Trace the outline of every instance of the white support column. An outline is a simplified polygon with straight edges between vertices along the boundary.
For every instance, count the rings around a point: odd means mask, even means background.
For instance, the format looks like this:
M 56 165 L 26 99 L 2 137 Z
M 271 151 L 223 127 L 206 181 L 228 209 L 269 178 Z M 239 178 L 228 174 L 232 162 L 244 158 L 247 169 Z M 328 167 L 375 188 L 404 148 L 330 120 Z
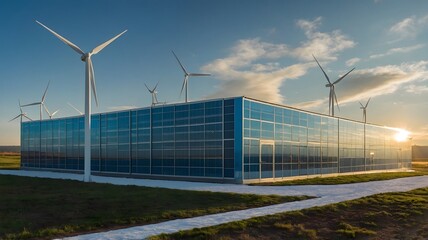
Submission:
M 91 89 L 89 76 L 88 71 L 90 71 L 90 69 L 88 69 L 88 64 L 86 64 L 86 71 L 85 94 L 85 127 L 84 132 L 85 130 L 84 153 L 84 182 L 90 182 L 91 180 Z

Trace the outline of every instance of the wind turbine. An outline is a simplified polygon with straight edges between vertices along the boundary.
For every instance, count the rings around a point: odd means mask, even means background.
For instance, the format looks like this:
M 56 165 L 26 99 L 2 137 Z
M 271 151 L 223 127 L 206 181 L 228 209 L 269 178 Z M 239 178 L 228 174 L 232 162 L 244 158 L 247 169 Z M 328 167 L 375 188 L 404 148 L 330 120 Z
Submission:
M 42 108 L 44 108 L 44 109 L 48 114 L 49 116 L 49 113 L 44 103 L 45 101 L 46 96 L 47 92 L 50 82 L 51 81 L 49 81 L 47 86 L 42 97 L 41 101 L 39 102 L 32 103 L 23 105 L 21 107 L 31 106 L 35 105 L 39 105 L 40 107 L 40 119 L 41 121 L 43 117 L 42 116 Z
M 51 114 L 51 112 L 50 114 L 48 110 L 48 113 L 49 117 L 51 120 L 53 116 L 59 112 L 59 109 L 55 111 Z
M 32 120 L 32 119 L 28 117 L 26 113 L 24 111 L 23 113 L 22 107 L 20 102 L 19 100 L 20 114 L 18 115 L 14 118 L 9 121 L 10 122 L 20 117 L 20 121 L 22 125 L 22 117 L 24 117 L 30 120 L 31 122 Z
M 370 97 L 365 105 L 364 105 L 360 102 L 359 102 L 361 106 L 360 109 L 364 110 L 363 111 L 363 119 L 365 124 L 366 122 L 366 110 L 369 103 L 371 99 Z
M 184 78 L 182 88 L 180 94 L 181 95 L 183 91 L 184 87 L 185 89 L 185 101 L 187 104 L 188 100 L 188 81 L 189 77 L 202 76 L 209 76 L 212 74 L 195 73 L 191 73 L 187 72 L 187 71 L 182 64 L 176 54 L 175 54 L 173 50 L 172 52 L 178 62 L 184 73 Z
M 82 51 L 79 47 L 60 35 L 41 23 L 37 21 L 36 22 L 49 31 L 63 42 L 70 47 L 81 56 L 81 60 L 86 63 L 85 66 L 85 136 L 84 159 L 84 181 L 87 182 L 91 181 L 91 116 L 91 88 L 94 95 L 95 101 L 98 107 L 98 101 L 96 91 L 96 87 L 93 67 L 91 57 L 99 52 L 123 34 L 128 30 L 126 30 L 100 45 L 90 51 L 86 53 Z
M 67 104 L 79 113 L 79 115 L 83 116 L 81 115 L 85 115 L 84 114 L 70 103 Z
M 339 83 L 342 79 L 346 77 L 349 73 L 353 71 L 355 68 L 352 69 L 344 75 L 332 83 L 329 78 L 328 76 L 321 66 L 317 60 L 314 55 L 312 55 L 315 60 L 325 76 L 328 82 L 325 86 L 329 88 L 330 89 L 329 98 L 329 114 L 331 114 L 331 116 L 334 116 L 334 102 L 336 102 L 336 104 L 339 110 L 340 112 L 340 110 L 337 98 L 335 91 L 335 84 Z
M 153 89 L 150 89 L 144 82 L 144 84 L 149 92 L 151 93 L 152 97 L 152 106 L 154 106 L 159 103 L 157 99 L 157 95 L 156 97 L 157 92 L 156 89 L 158 85 L 158 82 Z

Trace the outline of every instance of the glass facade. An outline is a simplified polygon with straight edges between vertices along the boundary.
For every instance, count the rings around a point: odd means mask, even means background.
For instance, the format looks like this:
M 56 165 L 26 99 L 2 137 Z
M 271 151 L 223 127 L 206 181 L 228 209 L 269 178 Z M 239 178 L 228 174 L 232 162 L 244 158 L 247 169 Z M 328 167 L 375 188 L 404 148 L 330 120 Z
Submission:
M 394 136 L 398 130 L 303 111 L 282 106 L 266 103 L 243 97 L 167 105 L 92 115 L 91 143 L 92 173 L 109 173 L 160 177 L 160 176 L 180 178 L 238 182 L 242 183 L 261 180 L 273 180 L 296 176 L 300 176 L 406 168 L 410 167 L 410 148 L 408 144 L 395 141 Z M 60 119 L 26 122 L 21 125 L 21 140 L 22 168 L 30 168 L 83 171 L 84 141 L 84 118 L 80 116 Z
M 385 170 L 411 167 L 411 155 L 409 142 L 397 142 L 394 137 L 397 133 L 397 129 L 371 125 L 349 120 L 312 113 L 244 98 L 244 112 L 243 176 L 244 182 L 251 182 L 255 180 L 278 180 L 289 177 L 341 173 L 357 172 L 375 170 Z
M 91 164 L 92 172 L 174 176 L 209 178 L 234 178 L 234 127 L 235 99 L 218 100 L 183 104 L 159 106 L 148 108 L 117 112 L 97 114 L 92 115 L 91 144 Z M 28 122 L 23 122 L 21 139 L 22 151 L 22 168 L 32 168 L 72 170 L 83 170 L 84 148 L 84 117 L 79 116 L 70 118 Z

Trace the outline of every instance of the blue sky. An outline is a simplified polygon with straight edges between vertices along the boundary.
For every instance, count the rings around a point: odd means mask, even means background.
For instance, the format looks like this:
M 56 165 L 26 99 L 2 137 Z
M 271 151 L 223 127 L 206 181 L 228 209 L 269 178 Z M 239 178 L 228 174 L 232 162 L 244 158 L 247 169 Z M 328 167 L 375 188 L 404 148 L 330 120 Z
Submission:
M 151 97 L 144 85 L 154 86 L 158 81 L 158 101 L 175 102 L 184 101 L 180 95 L 183 74 L 170 50 L 174 50 L 189 71 L 211 73 L 211 77 L 190 78 L 189 100 L 242 95 L 328 114 L 328 91 L 325 78 L 313 59 L 312 54 L 316 56 L 332 80 L 354 67 L 354 71 L 335 87 L 341 111 L 336 110 L 337 116 L 358 120 L 363 119 L 358 101 L 364 102 L 372 96 L 367 112 L 368 122 L 406 129 L 412 132 L 413 143 L 428 145 L 428 55 L 428 2 L 383 0 L 371 1 L 204 1 L 104 1 L 95 0 L 87 1 L 17 1 L 0 1 L 0 28 L 2 32 L 0 43 L 1 60 L 0 71 L 0 145 L 19 145 L 19 121 L 7 122 L 19 114 L 18 99 L 24 104 L 39 101 L 48 82 L 51 81 L 45 102 L 50 111 L 59 110 L 57 117 L 76 115 L 76 111 L 66 104 L 70 102 L 82 111 L 84 102 L 84 64 L 76 53 L 35 22 L 38 20 L 77 45 L 84 51 L 88 51 L 126 29 L 126 33 L 93 58 L 100 107 L 92 107 L 95 113 L 150 105 Z M 23 109 L 33 119 L 39 119 L 38 107 L 27 107 Z

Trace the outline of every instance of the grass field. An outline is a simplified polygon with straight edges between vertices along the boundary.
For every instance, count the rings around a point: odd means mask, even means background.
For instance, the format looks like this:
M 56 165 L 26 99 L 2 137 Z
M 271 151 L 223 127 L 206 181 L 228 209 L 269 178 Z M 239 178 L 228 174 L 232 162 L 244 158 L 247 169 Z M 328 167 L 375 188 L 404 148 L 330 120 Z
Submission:
M 15 153 L 1 152 L 0 155 L 0 169 L 19 169 L 20 167 L 20 155 L 19 153 Z
M 86 183 L 76 181 L 47 179 L 0 175 L 0 239 L 45 238 L 49 238 L 78 233 L 147 224 L 180 218 L 184 218 L 235 210 L 258 207 L 290 201 L 304 200 L 309 197 L 295 197 L 263 196 L 244 194 L 235 194 L 174 190 L 167 189 L 130 186 L 119 186 L 108 184 Z
M 355 200 L 319 207 L 262 217 L 205 228 L 179 232 L 174 234 L 157 236 L 150 239 L 221 239 L 225 240 L 238 239 L 248 240 L 281 239 L 408 239 L 421 240 L 428 239 L 428 187 L 407 192 L 379 194 Z

